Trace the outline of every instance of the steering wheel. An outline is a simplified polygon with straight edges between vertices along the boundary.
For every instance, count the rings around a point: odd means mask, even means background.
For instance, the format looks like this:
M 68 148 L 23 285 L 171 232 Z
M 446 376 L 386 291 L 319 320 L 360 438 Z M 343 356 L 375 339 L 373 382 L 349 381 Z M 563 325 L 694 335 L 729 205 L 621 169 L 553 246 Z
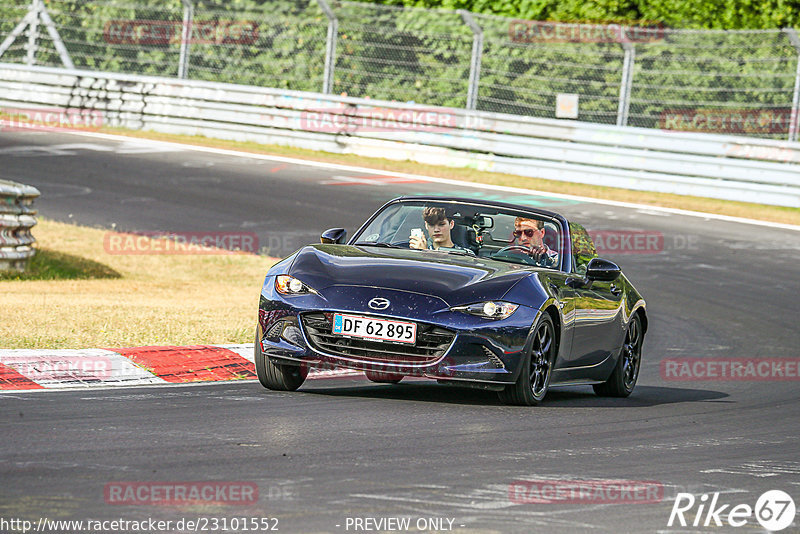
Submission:
M 512 245 L 501 248 L 494 254 L 499 254 L 505 252 L 519 252 L 524 254 L 529 255 L 530 249 L 521 245 Z
M 511 245 L 502 248 L 493 254 L 492 253 L 492 257 L 500 255 L 507 252 L 517 253 L 521 255 L 521 260 L 526 264 L 536 266 L 540 266 L 540 262 L 530 255 L 530 248 L 524 246 L 518 245 Z

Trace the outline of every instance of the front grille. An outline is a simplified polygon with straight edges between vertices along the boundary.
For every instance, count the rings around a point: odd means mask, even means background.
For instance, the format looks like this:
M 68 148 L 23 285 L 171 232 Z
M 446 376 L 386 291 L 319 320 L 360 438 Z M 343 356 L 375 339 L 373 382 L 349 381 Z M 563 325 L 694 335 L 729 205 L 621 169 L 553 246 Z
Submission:
M 443 356 L 455 337 L 455 332 L 432 325 L 417 322 L 417 339 L 414 345 L 400 343 L 382 342 L 332 334 L 333 313 L 308 313 L 300 316 L 312 348 L 335 355 L 381 363 L 408 364 L 424 364 L 434 362 Z

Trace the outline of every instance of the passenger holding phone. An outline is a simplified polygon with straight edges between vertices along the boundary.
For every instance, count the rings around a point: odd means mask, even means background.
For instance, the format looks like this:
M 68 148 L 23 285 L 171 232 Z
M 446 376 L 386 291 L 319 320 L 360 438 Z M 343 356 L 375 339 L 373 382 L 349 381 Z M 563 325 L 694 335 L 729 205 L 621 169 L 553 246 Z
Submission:
M 426 249 L 433 250 L 446 249 L 462 251 L 472 253 L 473 252 L 457 244 L 452 241 L 451 232 L 456 222 L 446 213 L 445 208 L 437 207 L 425 207 L 423 211 L 423 220 L 429 236 L 427 240 L 420 229 L 413 229 L 409 238 L 409 246 L 413 249 Z

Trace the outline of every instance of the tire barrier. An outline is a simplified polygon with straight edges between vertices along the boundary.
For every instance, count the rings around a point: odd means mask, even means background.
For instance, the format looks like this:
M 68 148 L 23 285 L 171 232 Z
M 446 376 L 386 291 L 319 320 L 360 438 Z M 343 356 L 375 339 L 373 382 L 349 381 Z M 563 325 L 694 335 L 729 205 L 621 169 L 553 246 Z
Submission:
M 36 252 L 33 246 L 35 239 L 31 233 L 31 228 L 37 224 L 36 211 L 33 207 L 34 200 L 41 194 L 35 187 L 5 180 L 0 180 L 0 271 L 25 271 Z

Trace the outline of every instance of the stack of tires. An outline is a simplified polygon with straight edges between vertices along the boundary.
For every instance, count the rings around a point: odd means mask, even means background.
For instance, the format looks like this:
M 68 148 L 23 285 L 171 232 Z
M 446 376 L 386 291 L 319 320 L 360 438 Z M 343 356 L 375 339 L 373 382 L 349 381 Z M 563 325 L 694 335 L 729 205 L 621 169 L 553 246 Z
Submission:
M 33 202 L 41 194 L 35 187 L 5 180 L 0 180 L 0 271 L 25 271 L 31 259 L 35 255 L 35 250 L 32 246 L 35 240 L 31 233 L 31 229 L 37 222 L 35 217 L 36 211 L 33 207 Z

